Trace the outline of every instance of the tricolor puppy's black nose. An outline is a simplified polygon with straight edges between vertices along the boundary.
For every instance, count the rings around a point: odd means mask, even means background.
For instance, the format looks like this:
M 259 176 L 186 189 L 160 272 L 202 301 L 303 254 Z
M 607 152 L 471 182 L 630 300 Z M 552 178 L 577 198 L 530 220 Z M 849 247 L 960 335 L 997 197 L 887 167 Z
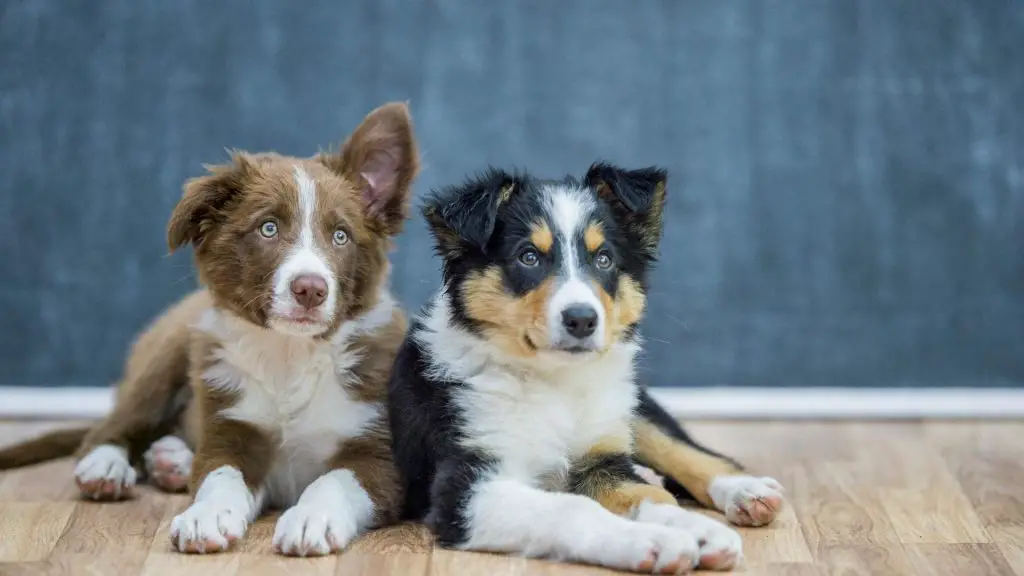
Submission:
M 596 310 L 592 306 L 586 305 L 573 305 L 562 311 L 562 323 L 567 333 L 576 338 L 583 339 L 588 337 L 593 334 L 596 328 L 598 320 L 598 315 Z

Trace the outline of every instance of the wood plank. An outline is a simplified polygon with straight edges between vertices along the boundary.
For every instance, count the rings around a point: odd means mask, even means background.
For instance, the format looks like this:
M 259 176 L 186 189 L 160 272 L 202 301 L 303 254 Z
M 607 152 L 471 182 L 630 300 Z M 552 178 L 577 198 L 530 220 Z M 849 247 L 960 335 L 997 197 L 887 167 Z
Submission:
M 905 546 L 906 553 L 916 573 L 938 576 L 1013 576 L 1014 572 L 1003 557 L 998 547 L 993 544 L 918 544 Z
M 1024 526 L 1005 527 L 1001 526 L 989 527 L 988 530 L 1001 553 L 1009 566 L 1011 566 L 1017 576 L 1024 576 Z
M 818 561 L 823 567 L 823 572 L 827 574 L 858 575 L 872 576 L 879 575 L 902 575 L 919 574 L 913 568 L 900 544 L 827 544 L 817 550 Z
M 911 490 L 882 490 L 880 496 L 884 509 L 889 516 L 894 530 L 901 542 L 913 544 L 938 543 L 986 543 L 992 541 L 980 519 L 968 500 L 960 491 L 944 488 L 919 491 Z
M 146 550 L 150 548 L 168 503 L 163 499 L 146 494 L 139 498 L 123 502 L 107 503 L 84 501 L 77 503 L 66 529 L 54 548 L 55 553 L 89 553 L 100 555 L 111 553 L 119 553 L 125 550 Z
M 146 561 L 148 554 L 143 551 L 133 551 L 127 550 L 117 554 L 98 555 L 89 553 L 56 553 L 43 560 L 10 564 L 0 564 L 0 574 L 7 576 L 41 576 L 46 575 L 75 576 L 134 575 L 139 573 Z
M 0 561 L 6 562 L 42 560 L 51 554 L 68 525 L 76 507 L 75 503 L 61 502 L 33 503 L 0 503 Z

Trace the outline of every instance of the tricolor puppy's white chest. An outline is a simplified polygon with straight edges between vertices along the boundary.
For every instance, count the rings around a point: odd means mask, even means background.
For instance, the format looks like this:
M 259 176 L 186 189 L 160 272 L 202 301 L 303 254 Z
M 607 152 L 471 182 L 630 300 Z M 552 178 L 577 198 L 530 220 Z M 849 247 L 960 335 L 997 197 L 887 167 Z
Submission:
M 554 488 L 563 480 L 572 461 L 586 453 L 605 436 L 626 434 L 636 396 L 630 369 L 619 374 L 605 373 L 601 379 L 593 380 L 585 373 L 563 374 L 559 380 L 518 378 L 492 370 L 471 378 L 469 389 L 459 397 L 468 423 L 467 443 L 499 457 L 503 469 L 501 473 Z

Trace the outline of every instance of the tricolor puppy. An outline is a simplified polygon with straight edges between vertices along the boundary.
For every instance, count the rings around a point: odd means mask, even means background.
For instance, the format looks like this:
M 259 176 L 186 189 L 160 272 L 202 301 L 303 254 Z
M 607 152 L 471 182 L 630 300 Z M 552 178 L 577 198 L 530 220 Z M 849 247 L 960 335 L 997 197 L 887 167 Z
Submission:
M 725 570 L 741 558 L 741 537 L 722 523 L 677 506 L 677 496 L 686 496 L 723 511 L 734 524 L 752 525 L 770 522 L 783 502 L 775 480 L 744 475 L 737 464 L 696 444 L 638 385 L 633 364 L 642 344 L 637 327 L 644 310 L 648 276 L 662 232 L 667 173 L 657 169 L 627 170 L 598 163 L 581 179 L 549 180 L 497 171 L 434 195 L 423 208 L 443 263 L 443 289 L 410 331 L 399 352 L 389 386 L 389 409 L 395 458 L 406 488 L 404 517 L 425 519 L 443 546 L 565 559 L 620 569 L 674 574 L 698 566 Z M 645 481 L 634 468 L 638 462 L 666 476 L 669 489 Z
M 210 174 L 189 181 L 168 225 L 171 250 L 191 244 L 203 289 L 183 299 L 142 334 L 129 357 L 114 411 L 90 430 L 60 432 L 0 453 L 0 464 L 9 467 L 77 451 L 76 480 L 84 494 L 99 499 L 118 499 L 132 490 L 140 463 L 160 487 L 183 489 L 190 476 L 193 502 L 172 521 L 170 535 L 178 551 L 219 552 L 244 535 L 249 524 L 267 507 L 285 508 L 273 536 L 274 547 L 285 554 L 314 555 L 337 551 L 374 524 L 396 518 L 401 495 L 392 461 L 385 406 L 387 378 L 407 324 L 388 291 L 388 251 L 407 218 L 411 184 L 419 165 L 411 120 L 406 105 L 394 102 L 371 112 L 338 151 L 301 159 L 270 153 L 234 153 L 231 163 L 209 168 Z

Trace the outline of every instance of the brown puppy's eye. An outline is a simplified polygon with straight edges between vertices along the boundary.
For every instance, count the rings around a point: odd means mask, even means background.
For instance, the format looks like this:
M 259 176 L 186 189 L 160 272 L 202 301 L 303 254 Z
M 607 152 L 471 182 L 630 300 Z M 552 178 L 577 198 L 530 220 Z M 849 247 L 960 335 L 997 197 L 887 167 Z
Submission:
M 539 262 L 539 257 L 536 251 L 532 249 L 528 249 L 522 253 L 519 257 L 519 261 L 525 266 L 530 267 L 536 266 Z
M 333 243 L 337 246 L 343 246 L 349 242 L 349 237 L 345 231 L 339 229 L 334 232 L 332 237 Z
M 612 265 L 612 261 L 610 257 L 607 252 L 601 252 L 596 256 L 595 260 L 595 264 L 599 269 L 604 270 L 609 269 Z
M 276 223 L 272 220 L 267 220 L 260 225 L 259 229 L 259 233 L 263 238 L 271 239 L 277 236 L 278 232 L 278 227 Z

